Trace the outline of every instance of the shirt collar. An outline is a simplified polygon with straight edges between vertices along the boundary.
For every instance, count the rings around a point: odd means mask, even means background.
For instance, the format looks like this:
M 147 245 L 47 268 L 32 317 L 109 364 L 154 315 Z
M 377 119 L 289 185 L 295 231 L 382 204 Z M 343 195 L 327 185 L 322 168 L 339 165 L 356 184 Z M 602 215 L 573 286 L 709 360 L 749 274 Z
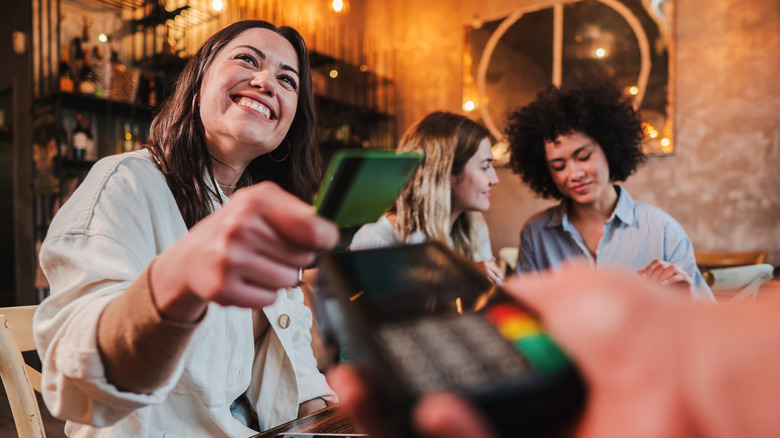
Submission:
M 635 202 L 633 199 L 625 189 L 616 185 L 616 189 L 618 192 L 618 201 L 615 209 L 609 221 L 616 217 L 622 222 L 628 225 L 633 225 L 635 218 Z
M 633 199 L 625 189 L 619 186 L 615 185 L 618 195 L 618 200 L 615 208 L 608 222 L 612 222 L 615 218 L 628 225 L 632 225 L 634 221 L 635 217 L 634 209 L 635 203 Z M 560 227 L 565 221 L 568 222 L 567 206 L 568 200 L 564 199 L 560 204 L 553 208 L 545 226 L 549 228 Z

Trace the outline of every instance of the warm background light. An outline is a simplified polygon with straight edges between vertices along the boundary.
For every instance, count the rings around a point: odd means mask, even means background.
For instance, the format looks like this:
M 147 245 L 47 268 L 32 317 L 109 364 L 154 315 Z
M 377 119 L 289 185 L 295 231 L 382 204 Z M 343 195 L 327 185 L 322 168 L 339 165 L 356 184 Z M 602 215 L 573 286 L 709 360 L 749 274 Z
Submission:
M 329 76 L 332 78 L 336 78 L 337 77 L 339 73 L 338 70 L 334 69 L 329 72 Z
M 472 101 L 466 101 L 463 106 L 463 109 L 466 111 L 473 111 L 476 107 L 475 103 Z
M 212 4 L 212 8 L 216 11 L 220 11 L 222 10 L 224 5 L 222 0 L 213 0 Z
M 600 48 L 595 51 L 595 53 L 596 57 L 601 58 L 603 58 L 606 54 L 606 53 L 605 49 L 601 48 Z
M 648 123 L 643 123 L 643 128 L 646 134 L 649 138 L 656 138 L 659 134 L 659 133 L 652 125 Z
M 341 12 L 343 9 L 343 4 L 342 0 L 334 0 L 332 3 L 332 7 L 335 12 Z
M 672 143 L 670 139 L 668 138 L 662 138 L 659 143 L 660 143 L 661 149 L 665 152 L 671 152 L 672 150 Z
M 628 91 L 630 95 L 637 95 L 639 91 L 638 87 L 634 86 L 631 87 L 630 86 Z

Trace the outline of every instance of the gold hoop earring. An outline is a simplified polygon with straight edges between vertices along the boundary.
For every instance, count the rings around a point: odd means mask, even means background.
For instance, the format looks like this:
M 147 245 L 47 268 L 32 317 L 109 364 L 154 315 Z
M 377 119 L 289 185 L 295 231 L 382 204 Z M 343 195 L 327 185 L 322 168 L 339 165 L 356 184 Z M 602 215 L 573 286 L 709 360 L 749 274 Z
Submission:
M 288 148 L 287 152 L 282 159 L 277 159 L 272 156 L 272 152 L 269 152 L 269 158 L 273 161 L 278 163 L 282 162 L 286 160 L 290 153 L 291 147 L 289 141 L 290 140 L 285 139 L 285 143 L 287 144 Z

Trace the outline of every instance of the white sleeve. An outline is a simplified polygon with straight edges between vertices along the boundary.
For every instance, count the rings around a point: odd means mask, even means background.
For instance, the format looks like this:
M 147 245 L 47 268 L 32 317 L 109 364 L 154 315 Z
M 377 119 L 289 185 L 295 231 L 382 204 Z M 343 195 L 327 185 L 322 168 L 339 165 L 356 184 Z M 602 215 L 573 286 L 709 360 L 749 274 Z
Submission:
M 160 248 L 169 242 L 157 238 L 162 229 L 168 230 L 162 223 L 171 221 L 170 210 L 176 207 L 171 195 L 172 206 L 166 205 L 164 179 L 151 165 L 136 158 L 119 158 L 109 157 L 96 164 L 82 184 L 54 218 L 40 252 L 40 262 L 51 288 L 52 295 L 39 306 L 33 321 L 35 341 L 42 364 L 42 395 L 49 409 L 59 418 L 100 426 L 112 425 L 138 408 L 162 402 L 182 373 L 184 363 L 180 363 L 169 381 L 151 394 L 138 394 L 121 391 L 108 381 L 97 344 L 98 320 L 106 305 L 125 290 L 141 274 Z M 170 242 L 177 236 L 170 235 Z
M 361 250 L 366 249 L 381 248 L 395 245 L 400 243 L 395 229 L 386 216 L 382 216 L 377 222 L 362 226 L 355 234 L 350 245 L 350 250 Z

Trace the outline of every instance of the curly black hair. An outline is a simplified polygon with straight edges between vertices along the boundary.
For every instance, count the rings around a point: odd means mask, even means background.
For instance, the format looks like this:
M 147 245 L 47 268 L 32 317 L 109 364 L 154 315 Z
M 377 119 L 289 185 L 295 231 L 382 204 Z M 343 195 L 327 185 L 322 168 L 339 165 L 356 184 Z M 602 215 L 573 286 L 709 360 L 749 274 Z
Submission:
M 644 133 L 640 116 L 634 109 L 632 103 L 611 80 L 599 77 L 589 77 L 579 81 L 574 89 L 564 90 L 551 86 L 538 94 L 536 100 L 517 111 L 511 112 L 508 116 L 509 123 L 506 132 L 511 151 L 510 166 L 536 193 L 545 198 L 564 199 L 556 186 L 548 169 L 545 146 L 545 141 L 553 141 L 560 136 L 577 132 L 587 135 L 597 143 L 605 153 L 610 174 L 610 180 L 614 182 L 625 181 L 646 158 L 641 147 Z

